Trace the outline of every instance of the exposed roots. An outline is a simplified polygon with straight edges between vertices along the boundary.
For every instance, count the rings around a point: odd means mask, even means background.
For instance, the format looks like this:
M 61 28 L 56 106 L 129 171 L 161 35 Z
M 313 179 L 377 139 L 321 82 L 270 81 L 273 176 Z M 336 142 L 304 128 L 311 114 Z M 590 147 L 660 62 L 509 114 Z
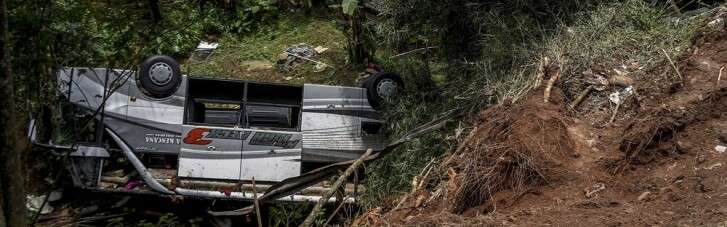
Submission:
M 492 200 L 494 194 L 503 191 L 518 191 L 522 192 L 533 185 L 544 185 L 561 171 L 559 167 L 571 159 L 570 155 L 575 146 L 562 119 L 563 98 L 559 91 L 554 92 L 555 99 L 548 104 L 542 103 L 541 94 L 542 90 L 536 90 L 512 107 L 501 106 L 493 108 L 481 114 L 472 139 L 467 146 L 452 164 L 457 173 L 454 181 L 456 185 L 454 189 L 448 208 L 451 212 L 461 213 L 471 208 L 482 205 Z M 504 205 L 512 205 L 513 201 L 509 201 Z M 513 197 L 518 198 L 522 195 Z

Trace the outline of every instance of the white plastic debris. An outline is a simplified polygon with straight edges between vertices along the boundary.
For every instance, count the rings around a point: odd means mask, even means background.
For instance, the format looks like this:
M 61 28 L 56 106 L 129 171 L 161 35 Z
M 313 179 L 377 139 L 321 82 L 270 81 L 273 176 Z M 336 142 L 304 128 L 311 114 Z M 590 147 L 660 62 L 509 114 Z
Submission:
M 39 209 L 41 210 L 40 214 L 48 214 L 52 212 L 55 209 L 46 203 L 45 206 L 44 205 L 42 209 L 40 209 L 41 205 L 42 205 L 45 199 L 45 195 L 37 196 L 28 195 L 30 196 L 27 196 L 26 208 L 33 212 L 37 212 Z
M 718 145 L 714 148 L 718 153 L 722 153 L 726 151 L 727 151 L 727 147 L 726 146 Z
M 711 27 L 722 22 L 722 19 L 720 18 L 718 18 L 714 20 L 709 22 L 707 25 L 707 26 Z
M 615 104 L 618 104 L 622 101 L 620 100 L 624 100 L 629 96 L 633 95 L 633 87 L 631 86 L 627 86 L 629 87 L 624 88 L 624 90 L 620 92 L 615 92 L 610 94 L 609 96 L 609 100 Z
M 217 48 L 219 44 L 215 42 L 209 42 L 201 41 L 198 45 L 196 49 L 193 53 L 191 57 L 191 60 L 199 62 L 199 61 L 203 61 L 209 58 L 214 52 Z
M 48 202 L 54 202 L 60 200 L 62 196 L 62 191 L 52 191 L 49 196 L 48 198 Z
M 615 104 L 619 104 L 621 99 L 620 98 L 619 92 L 614 92 L 609 95 L 609 100 Z

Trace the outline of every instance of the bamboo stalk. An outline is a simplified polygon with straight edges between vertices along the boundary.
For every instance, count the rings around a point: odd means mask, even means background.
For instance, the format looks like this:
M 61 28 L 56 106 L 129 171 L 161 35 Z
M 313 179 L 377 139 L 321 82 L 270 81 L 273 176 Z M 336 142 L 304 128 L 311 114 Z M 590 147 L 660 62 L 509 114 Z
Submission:
M 663 49 L 662 50 L 663 52 L 667 58 L 673 68 L 676 72 L 678 76 L 682 82 L 684 81 L 683 78 L 678 69 L 674 63 L 671 59 L 667 52 Z
M 593 89 L 593 85 L 589 85 L 583 92 L 582 91 L 579 95 L 570 105 L 571 110 L 572 109 L 575 109 L 583 100 L 592 90 Z
M 262 223 L 260 211 L 259 207 L 259 203 L 256 190 L 256 185 L 254 177 L 252 177 L 252 182 L 253 186 L 252 189 L 254 201 L 254 206 L 256 214 L 257 221 L 258 227 L 262 227 Z
M 373 151 L 370 147 L 365 153 L 352 164 L 348 168 L 334 183 L 331 187 L 331 189 L 327 192 L 323 196 L 319 201 L 314 207 L 310 214 L 300 226 L 303 227 L 307 227 L 311 226 L 322 210 L 323 206 L 330 198 L 335 192 L 337 188 L 338 188 L 345 182 L 347 177 L 354 172 L 372 152 Z

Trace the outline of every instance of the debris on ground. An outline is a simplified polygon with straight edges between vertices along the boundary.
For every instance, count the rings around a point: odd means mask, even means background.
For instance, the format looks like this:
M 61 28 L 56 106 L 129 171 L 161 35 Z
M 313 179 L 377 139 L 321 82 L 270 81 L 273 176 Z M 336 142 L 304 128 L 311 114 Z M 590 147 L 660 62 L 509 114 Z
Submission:
M 46 202 L 46 195 L 36 196 L 29 195 L 26 199 L 27 200 L 26 205 L 27 209 L 33 212 L 37 212 L 39 209 L 41 214 L 48 214 L 54 211 L 55 209 Z M 40 207 L 43 206 L 42 208 Z
M 319 72 L 325 70 L 327 67 L 331 67 L 331 65 L 315 60 L 314 61 L 314 56 L 328 49 L 321 46 L 314 48 L 304 43 L 299 43 L 301 44 L 291 46 L 286 49 L 283 53 L 279 54 L 277 59 L 276 68 L 284 72 L 289 72 L 293 71 L 302 65 L 307 62 L 311 62 L 314 65 L 312 66 L 315 72 Z
M 190 58 L 190 62 L 200 62 L 208 59 L 215 51 L 219 45 L 217 42 L 213 42 L 201 41 L 200 42 L 195 50 L 192 54 Z

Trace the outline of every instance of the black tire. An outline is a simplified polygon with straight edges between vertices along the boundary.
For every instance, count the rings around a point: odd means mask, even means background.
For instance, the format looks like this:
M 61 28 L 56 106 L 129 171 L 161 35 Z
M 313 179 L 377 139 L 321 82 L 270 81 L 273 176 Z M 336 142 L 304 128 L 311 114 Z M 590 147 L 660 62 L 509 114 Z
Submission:
M 174 93 L 182 82 L 182 77 L 179 63 L 172 58 L 166 55 L 155 55 L 146 59 L 141 65 L 141 69 L 138 77 L 143 88 L 151 95 L 158 98 L 161 97 L 167 97 Z
M 383 102 L 388 99 L 396 95 L 397 92 L 401 92 L 403 90 L 404 86 L 403 80 L 397 75 L 395 73 L 387 72 L 379 72 L 370 77 L 366 82 L 367 96 L 369 102 L 372 107 L 376 108 L 380 107 Z

